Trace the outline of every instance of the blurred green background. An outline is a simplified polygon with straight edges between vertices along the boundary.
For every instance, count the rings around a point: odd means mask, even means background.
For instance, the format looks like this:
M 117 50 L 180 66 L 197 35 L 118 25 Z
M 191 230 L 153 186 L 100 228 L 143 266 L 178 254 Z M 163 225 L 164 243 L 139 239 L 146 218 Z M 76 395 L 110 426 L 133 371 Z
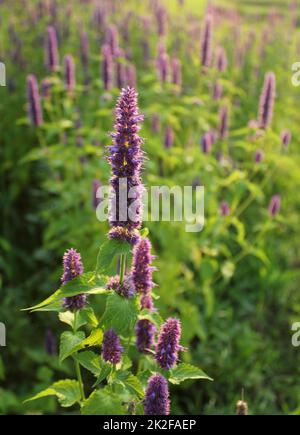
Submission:
M 144 148 L 147 154 L 144 171 L 144 185 L 184 185 L 201 184 L 205 186 L 205 227 L 201 233 L 187 233 L 181 222 L 147 222 L 156 256 L 157 305 L 164 315 L 179 315 L 183 326 L 183 345 L 189 349 L 182 357 L 185 361 L 198 364 L 215 380 L 211 383 L 189 382 L 179 387 L 172 387 L 172 413 L 199 414 L 235 413 L 235 405 L 243 389 L 252 414 L 300 413 L 300 350 L 291 345 L 292 323 L 300 320 L 299 272 L 300 258 L 299 245 L 300 173 L 298 104 L 300 89 L 291 85 L 292 64 L 300 59 L 300 15 L 294 1 L 202 1 L 198 0 L 140 1 L 28 1 L 2 1 L 0 5 L 0 60 L 6 64 L 7 86 L 0 88 L 0 117 L 1 219 L 0 252 L 1 285 L 0 292 L 0 319 L 7 327 L 7 347 L 0 347 L 0 413 L 54 413 L 57 405 L 53 398 L 23 405 L 23 400 L 58 378 L 62 372 L 72 375 L 72 367 L 58 364 L 56 355 L 49 355 L 45 348 L 45 335 L 49 328 L 57 339 L 61 331 L 55 314 L 41 313 L 30 315 L 19 310 L 40 301 L 58 286 L 61 273 L 61 257 L 67 248 L 73 247 L 81 252 L 86 271 L 93 268 L 99 245 L 105 238 L 108 225 L 97 221 L 92 203 L 92 185 L 94 178 L 107 185 L 110 170 L 104 157 L 113 123 L 113 110 L 119 90 L 115 87 L 108 92 L 104 91 L 100 72 L 101 50 L 109 23 L 118 28 L 120 46 L 126 51 L 125 65 L 135 65 L 141 112 L 146 116 L 141 134 L 145 139 Z M 64 54 L 71 54 L 75 57 L 77 86 L 73 96 L 65 93 L 63 70 L 50 74 L 44 64 L 44 41 L 46 30 L 51 23 L 58 32 L 61 65 Z M 260 135 L 248 126 L 249 121 L 257 118 L 258 103 L 265 73 L 271 70 L 276 74 L 276 97 L 272 127 Z M 209 12 L 214 16 L 212 49 L 223 46 L 228 58 L 228 69 L 220 74 L 214 67 L 203 73 L 200 63 L 200 47 L 204 15 Z M 44 125 L 33 128 L 27 120 L 26 79 L 27 74 L 36 74 L 40 85 L 45 76 L 52 82 L 50 99 L 43 98 Z M 160 85 L 155 66 L 159 41 L 164 42 L 169 57 L 178 56 L 182 65 L 182 88 L 180 92 L 170 83 Z M 228 139 L 216 141 L 210 154 L 203 154 L 199 141 L 206 131 L 218 128 L 220 107 L 225 105 L 230 108 L 230 129 Z M 88 85 L 80 57 L 80 31 L 86 31 L 89 39 Z M 158 6 L 166 8 L 166 35 L 158 36 L 155 11 Z M 272 219 L 268 213 L 268 203 L 275 193 L 281 196 L 281 212 Z M 175 138 L 173 146 L 167 150 L 163 145 L 166 126 L 173 128 Z M 288 149 L 283 149 L 279 133 L 285 129 L 291 130 L 292 140 Z M 223 84 L 223 97 L 217 101 L 212 98 L 212 87 L 217 79 Z M 230 204 L 230 214 L 222 217 L 218 211 L 222 200 Z M 264 160 L 256 165 L 253 157 L 257 148 L 264 151 Z M 97 22 L 97 10 L 106 10 L 104 23 Z M 152 119 L 159 115 L 159 129 L 153 131 Z M 143 52 L 146 43 L 150 51 L 146 61 Z

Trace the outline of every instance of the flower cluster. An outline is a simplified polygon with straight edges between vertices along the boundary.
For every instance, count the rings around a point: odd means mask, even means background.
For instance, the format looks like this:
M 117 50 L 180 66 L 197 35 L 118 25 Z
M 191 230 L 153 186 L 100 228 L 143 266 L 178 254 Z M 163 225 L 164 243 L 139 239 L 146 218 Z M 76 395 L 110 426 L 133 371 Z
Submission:
M 83 265 L 81 259 L 81 255 L 75 249 L 71 248 L 64 253 L 63 260 L 63 267 L 64 271 L 62 276 L 61 281 L 63 285 L 78 276 L 82 274 L 84 270 Z M 79 310 L 83 308 L 87 303 L 87 296 L 84 294 L 80 294 L 64 298 L 63 303 L 63 307 L 69 310 L 74 312 Z
M 134 244 L 138 241 L 138 230 L 141 226 L 142 212 L 142 199 L 143 187 L 141 181 L 140 174 L 143 158 L 141 147 L 142 138 L 137 134 L 140 128 L 139 124 L 143 118 L 138 109 L 137 102 L 137 94 L 133 88 L 128 87 L 122 90 L 116 109 L 116 118 L 115 131 L 112 135 L 113 139 L 113 145 L 109 147 L 110 154 L 108 160 L 112 169 L 112 177 L 110 181 L 112 189 L 112 194 L 110 198 L 109 217 L 110 226 L 112 227 L 109 233 L 109 238 L 122 239 Z
M 117 274 L 117 276 L 111 277 L 108 282 L 106 286 L 107 290 L 112 290 L 119 294 L 120 295 L 126 298 L 130 298 L 130 297 L 134 296 L 135 290 L 131 277 L 132 276 L 125 276 L 122 282 L 120 282 L 120 278 Z
M 174 318 L 168 318 L 161 328 L 155 352 L 155 358 L 160 367 L 164 369 L 169 369 L 173 367 L 176 363 L 178 359 L 178 351 L 183 350 L 183 349 L 179 344 L 181 333 L 181 325 L 179 320 Z
M 111 328 L 107 330 L 106 330 L 104 334 L 102 346 L 102 356 L 105 362 L 109 362 L 113 364 L 118 364 L 121 360 L 122 354 L 124 349 L 123 348 L 120 343 L 120 340 L 118 336 L 115 331 Z
M 168 386 L 167 380 L 160 374 L 155 374 L 150 378 L 148 382 L 148 386 L 145 395 L 144 405 L 145 415 L 169 415 L 170 404 Z

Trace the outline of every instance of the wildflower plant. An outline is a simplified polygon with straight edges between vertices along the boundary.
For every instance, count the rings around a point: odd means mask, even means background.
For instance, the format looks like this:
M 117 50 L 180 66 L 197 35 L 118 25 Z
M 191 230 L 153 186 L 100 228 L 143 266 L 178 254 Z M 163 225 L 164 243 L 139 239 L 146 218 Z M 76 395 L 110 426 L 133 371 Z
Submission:
M 141 208 L 141 194 L 143 189 L 141 173 L 144 157 L 142 138 L 138 135 L 143 116 L 139 113 L 136 90 L 128 87 L 122 90 L 117 104 L 115 130 L 112 135 L 113 143 L 108 149 L 108 159 L 112 173 L 110 182 L 115 191 L 110 206 L 110 229 L 107 240 L 100 246 L 94 270 L 86 272 L 79 252 L 73 248 L 66 251 L 63 257 L 62 286 L 44 301 L 30 308 L 31 311 L 53 311 L 58 313 L 59 320 L 70 328 L 60 336 L 59 360 L 62 365 L 69 359 L 74 362 L 74 377 L 58 381 L 29 399 L 30 401 L 55 394 L 63 408 L 78 404 L 82 414 L 126 414 L 129 408 L 134 409 L 137 414 L 158 415 L 169 415 L 172 402 L 171 385 L 180 383 L 187 379 L 210 379 L 199 367 L 182 362 L 184 348 L 181 344 L 181 321 L 170 316 L 164 322 L 153 302 L 160 296 L 153 279 L 153 273 L 157 270 L 153 265 L 154 258 L 147 228 L 142 229 Z M 120 206 L 120 179 L 126 179 L 126 188 L 135 187 L 136 213 L 122 220 L 113 205 L 113 199 Z M 86 383 L 85 371 L 90 372 L 95 378 L 93 383 Z M 94 302 L 97 298 L 101 299 L 102 312 Z

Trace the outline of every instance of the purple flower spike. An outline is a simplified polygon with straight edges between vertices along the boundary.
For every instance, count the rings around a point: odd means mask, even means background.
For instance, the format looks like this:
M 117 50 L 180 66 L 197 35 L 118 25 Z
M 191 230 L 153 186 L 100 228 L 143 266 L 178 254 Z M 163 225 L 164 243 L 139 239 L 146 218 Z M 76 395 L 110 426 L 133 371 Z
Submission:
M 112 178 L 109 180 L 112 188 L 112 193 L 110 197 L 109 212 L 109 221 L 112 228 L 109 233 L 109 238 L 123 239 L 135 244 L 138 240 L 138 234 L 137 230 L 141 227 L 142 219 L 142 198 L 143 188 L 140 175 L 143 158 L 141 147 L 142 140 L 138 133 L 140 129 L 140 123 L 144 117 L 140 115 L 137 103 L 137 94 L 133 88 L 128 87 L 122 90 L 116 109 L 116 116 L 115 131 L 112 135 L 113 141 L 113 145 L 108 147 L 110 153 L 108 160 L 112 169 Z
M 216 65 L 218 71 L 222 73 L 227 70 L 227 58 L 226 53 L 223 47 L 219 47 L 217 52 Z
M 41 85 L 41 92 L 42 98 L 44 98 L 46 99 L 50 97 L 50 90 L 52 86 L 51 82 L 46 78 L 42 80 Z
M 157 23 L 157 28 L 158 34 L 159 36 L 163 36 L 166 32 L 167 14 L 167 12 L 165 8 L 161 6 L 159 6 L 156 8 L 155 15 Z
M 208 154 L 210 152 L 212 144 L 212 136 L 210 132 L 206 132 L 203 136 L 201 140 L 201 142 L 202 150 L 204 154 Z
M 152 279 L 152 274 L 154 269 L 152 266 L 152 261 L 154 257 L 151 254 L 151 244 L 149 238 L 145 238 L 140 240 L 138 244 L 135 247 L 133 253 L 133 260 L 131 273 L 133 281 L 134 286 L 136 291 L 141 294 L 148 295 L 151 291 L 154 286 Z
M 126 81 L 128 86 L 132 88 L 136 88 L 136 70 L 135 65 L 131 64 L 126 66 Z
M 151 376 L 148 382 L 148 386 L 145 393 L 144 407 L 144 411 L 145 415 L 169 415 L 170 411 L 170 403 L 169 396 L 168 383 L 166 379 L 160 374 L 156 374 Z
M 85 71 L 86 72 L 88 68 L 89 60 L 89 42 L 87 33 L 84 31 L 83 30 L 80 34 L 80 57 L 83 68 Z
M 212 28 L 212 17 L 208 14 L 205 19 L 202 39 L 201 50 L 201 65 L 206 68 L 210 67 L 212 55 L 211 50 Z
M 222 106 L 219 113 L 219 135 L 221 139 L 225 139 L 228 135 L 228 124 L 229 122 L 228 117 L 229 119 L 228 107 L 226 106 Z
M 49 26 L 47 29 L 47 34 L 45 48 L 45 62 L 48 69 L 53 72 L 54 71 L 58 69 L 59 63 L 58 45 L 57 40 L 57 35 L 56 30 L 53 26 Z
M 160 129 L 160 118 L 158 114 L 154 113 L 151 118 L 151 128 L 152 132 L 156 134 L 159 133 Z
M 75 65 L 74 61 L 73 56 L 67 54 L 64 58 L 64 69 L 65 87 L 67 92 L 71 93 L 74 91 L 75 85 Z
M 260 163 L 263 159 L 264 158 L 264 154 L 262 150 L 257 150 L 255 153 L 255 154 L 254 158 L 256 163 Z
M 124 63 L 125 54 L 123 50 L 119 48 L 117 52 L 116 59 L 115 68 L 116 84 L 119 89 L 121 89 L 124 87 L 126 80 L 126 67 Z
M 102 78 L 104 89 L 107 91 L 111 89 L 112 88 L 113 78 L 113 59 L 110 46 L 106 44 L 104 44 L 102 48 Z
M 84 270 L 83 265 L 81 259 L 81 255 L 75 249 L 71 248 L 64 253 L 63 260 L 63 264 L 64 272 L 61 278 L 62 285 L 70 281 L 76 277 L 82 274 Z M 63 307 L 71 311 L 77 311 L 81 309 L 86 305 L 87 301 L 87 296 L 84 294 L 78 294 L 78 295 L 67 297 L 63 299 Z
M 281 203 L 281 199 L 279 195 L 274 195 L 273 197 L 272 195 L 271 202 L 270 200 L 268 211 L 269 209 L 269 214 L 272 218 L 273 217 L 278 214 L 278 213 L 280 209 Z
M 223 88 L 222 84 L 218 81 L 214 84 L 213 91 L 213 99 L 216 101 L 220 100 L 222 98 L 223 92 Z
M 152 322 L 147 319 L 142 319 L 137 322 L 135 330 L 136 334 L 136 345 L 139 352 L 143 353 L 147 353 L 149 349 L 151 349 L 154 344 L 155 334 L 157 330 L 155 326 Z
M 118 51 L 119 44 L 118 43 L 118 31 L 116 26 L 112 25 L 111 25 L 107 27 L 106 34 L 106 43 L 110 48 L 112 55 L 116 55 Z
M 36 126 L 40 126 L 43 122 L 42 110 L 41 106 L 40 97 L 38 89 L 38 86 L 36 78 L 34 75 L 29 75 L 27 78 L 27 88 L 28 110 L 28 114 L 32 125 L 36 127 Z
M 141 309 L 146 309 L 150 311 L 155 311 L 155 310 L 152 297 L 150 293 L 149 293 L 141 296 L 140 305 L 141 303 Z
M 112 290 L 124 297 L 127 298 L 133 297 L 135 293 L 135 289 L 132 280 L 130 276 L 125 276 L 123 281 L 124 282 L 120 283 L 120 278 L 117 274 L 117 276 L 111 277 L 108 282 L 106 286 L 107 290 Z
M 169 149 L 170 148 L 173 146 L 174 140 L 174 132 L 171 126 L 167 126 L 165 130 L 164 143 L 165 148 Z
M 124 349 L 123 348 L 120 343 L 120 340 L 118 336 L 115 331 L 111 328 L 111 329 L 106 330 L 104 334 L 102 348 L 102 356 L 104 360 L 104 361 L 109 362 L 113 364 L 118 364 L 121 360 L 122 353 Z
M 260 97 L 258 121 L 259 127 L 264 129 L 270 126 L 272 121 L 273 113 L 273 107 L 274 105 L 276 84 L 275 75 L 272 71 L 266 74 L 265 78 L 262 92 Z
M 288 148 L 289 145 L 291 141 L 291 132 L 288 130 L 283 130 L 281 133 L 281 137 L 282 145 L 284 148 Z
M 178 358 L 178 351 L 183 349 L 179 344 L 181 333 L 181 325 L 179 320 L 175 318 L 169 318 L 161 327 L 155 352 L 155 358 L 160 367 L 164 369 L 169 369 L 173 367 L 177 362 Z
M 171 63 L 172 71 L 172 83 L 178 86 L 179 87 L 181 87 L 182 83 L 181 64 L 180 60 L 177 58 L 173 58 Z
M 223 201 L 222 201 L 220 205 L 220 215 L 223 216 L 228 216 L 230 213 L 230 207 L 228 203 L 229 202 Z
M 169 58 L 168 54 L 164 51 L 163 51 L 161 52 L 160 52 L 158 57 L 156 61 L 157 70 L 158 76 L 159 79 L 162 84 L 167 82 L 169 77 Z

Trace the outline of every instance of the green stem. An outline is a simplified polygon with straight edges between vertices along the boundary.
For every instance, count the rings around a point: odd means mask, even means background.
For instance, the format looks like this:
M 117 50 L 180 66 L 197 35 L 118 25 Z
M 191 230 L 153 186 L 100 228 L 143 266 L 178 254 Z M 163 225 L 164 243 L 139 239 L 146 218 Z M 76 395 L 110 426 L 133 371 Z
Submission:
M 120 257 L 120 283 L 122 283 L 124 278 L 126 267 L 126 254 L 121 254 Z
M 79 363 L 74 357 L 75 368 L 80 390 L 81 400 L 84 401 L 85 399 L 85 395 L 84 391 L 82 377 Z
M 79 362 L 77 361 L 75 357 L 74 356 L 73 358 L 75 366 L 76 375 L 78 380 L 81 399 L 83 402 L 85 399 L 85 395 L 84 390 L 83 383 L 80 366 Z M 75 333 L 77 329 L 76 325 L 77 319 L 77 311 L 74 312 L 74 313 L 73 332 Z M 75 355 L 76 357 L 77 352 L 76 351 Z

